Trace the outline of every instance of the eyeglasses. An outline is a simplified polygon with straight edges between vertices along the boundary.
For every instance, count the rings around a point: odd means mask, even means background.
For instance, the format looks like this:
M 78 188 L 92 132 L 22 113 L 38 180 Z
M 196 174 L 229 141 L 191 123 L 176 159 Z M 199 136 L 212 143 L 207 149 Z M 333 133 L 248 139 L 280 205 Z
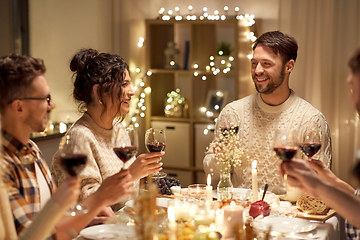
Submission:
M 51 96 L 50 93 L 47 97 L 41 98 L 23 98 L 15 99 L 12 101 L 8 103 L 10 103 L 14 101 L 15 100 L 46 100 L 49 106 L 50 106 L 51 102 L 50 104 L 51 100 Z

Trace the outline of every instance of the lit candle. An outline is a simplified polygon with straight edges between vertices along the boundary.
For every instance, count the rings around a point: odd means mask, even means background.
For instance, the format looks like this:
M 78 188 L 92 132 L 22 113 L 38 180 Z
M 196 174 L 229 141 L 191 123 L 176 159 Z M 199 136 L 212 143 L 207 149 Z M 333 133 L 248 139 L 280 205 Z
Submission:
M 258 185 L 257 176 L 257 172 L 256 168 L 257 162 L 255 159 L 252 163 L 252 190 L 253 200 L 254 202 L 258 200 Z
M 175 220 L 174 210 L 172 206 L 169 206 L 168 209 L 168 216 L 169 224 L 168 222 L 169 234 L 169 240 L 176 240 L 176 226 L 177 228 Z
M 240 228 L 243 226 L 243 207 L 235 204 L 235 202 L 231 202 L 230 205 L 226 206 L 223 207 L 224 227 L 224 238 L 234 237 L 233 236 L 235 227 Z
M 206 194 L 206 201 L 210 204 L 211 204 L 213 199 L 212 196 L 212 189 L 213 189 L 211 185 L 211 176 L 212 175 L 208 174 L 207 179 Z

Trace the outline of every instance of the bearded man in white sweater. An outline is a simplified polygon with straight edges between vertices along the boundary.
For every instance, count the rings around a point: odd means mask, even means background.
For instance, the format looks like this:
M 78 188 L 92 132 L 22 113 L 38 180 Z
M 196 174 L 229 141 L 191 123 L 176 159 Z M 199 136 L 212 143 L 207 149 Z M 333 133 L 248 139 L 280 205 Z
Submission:
M 281 161 L 275 154 L 272 145 L 275 129 L 283 129 L 301 134 L 301 129 L 315 125 L 321 132 L 322 138 L 322 146 L 320 150 L 314 157 L 323 161 L 329 167 L 331 163 L 331 143 L 329 126 L 323 114 L 306 101 L 296 95 L 294 91 L 289 88 L 289 77 L 294 68 L 297 55 L 298 46 L 295 39 L 278 31 L 263 33 L 253 45 L 253 57 L 251 61 L 251 72 L 257 93 L 232 102 L 225 106 L 218 118 L 216 129 L 220 128 L 219 123 L 233 118 L 238 122 L 239 130 L 237 134 L 241 143 L 241 147 L 247 150 L 250 156 L 249 160 L 243 160 L 240 166 L 231 166 L 231 179 L 234 187 L 251 188 L 252 184 L 251 162 L 257 159 L 257 176 L 260 189 L 268 182 L 269 190 L 277 194 L 285 193 L 284 183 L 278 172 Z M 217 162 L 214 152 L 209 151 L 203 161 L 205 174 L 212 174 L 212 183 L 215 188 L 220 178 L 220 166 Z M 221 131 L 215 131 L 215 142 L 220 137 Z M 301 156 L 298 150 L 297 157 Z

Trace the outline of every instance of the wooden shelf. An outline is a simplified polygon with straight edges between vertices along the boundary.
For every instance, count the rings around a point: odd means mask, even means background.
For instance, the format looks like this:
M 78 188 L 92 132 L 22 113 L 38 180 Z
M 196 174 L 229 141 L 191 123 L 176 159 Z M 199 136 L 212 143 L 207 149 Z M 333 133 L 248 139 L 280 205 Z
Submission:
M 210 93 L 221 91 L 226 93 L 227 98 L 223 98 L 222 107 L 227 103 L 237 99 L 239 95 L 240 63 L 244 66 L 243 62 L 249 59 L 240 59 L 239 56 L 247 56 L 251 49 L 251 43 L 243 44 L 245 32 L 250 32 L 249 27 L 242 27 L 236 19 L 227 19 L 223 21 L 198 20 L 192 21 L 177 21 L 173 19 L 167 21 L 157 20 L 146 20 L 146 68 L 153 73 L 146 77 L 146 86 L 151 88 L 151 92 L 146 100 L 146 127 L 150 128 L 154 124 L 159 125 L 163 124 L 165 128 L 170 126 L 172 130 L 182 129 L 177 133 L 169 132 L 172 143 L 167 142 L 167 150 L 171 148 L 169 144 L 172 144 L 172 149 L 176 146 L 174 151 L 181 149 L 178 154 L 166 153 L 163 158 L 164 171 L 177 176 L 184 185 L 194 183 L 206 183 L 202 168 L 202 159 L 207 146 L 212 140 L 212 135 L 204 136 L 202 128 L 206 128 L 210 124 L 214 124 L 214 120 L 206 117 L 199 109 L 205 106 L 208 110 L 211 106 L 209 99 Z M 206 71 L 206 66 L 210 64 L 210 56 L 216 56 L 216 48 L 222 42 L 230 43 L 232 50 L 232 55 L 234 59 L 231 63 L 231 70 L 228 74 L 220 73 L 215 75 L 210 71 Z M 180 88 L 180 94 L 186 99 L 188 106 L 187 117 L 165 117 L 164 110 L 168 93 Z M 179 69 L 165 69 L 166 59 L 164 53 L 168 42 L 175 42 L 180 53 L 178 61 Z M 184 69 L 185 44 L 189 41 L 188 64 Z M 216 67 L 221 68 L 220 64 L 215 60 Z M 198 69 L 192 68 L 196 62 Z M 216 116 L 220 111 L 214 110 Z M 194 72 L 198 72 L 198 76 L 194 76 Z M 206 80 L 202 80 L 202 76 L 206 76 Z M 182 136 L 186 136 L 184 140 Z

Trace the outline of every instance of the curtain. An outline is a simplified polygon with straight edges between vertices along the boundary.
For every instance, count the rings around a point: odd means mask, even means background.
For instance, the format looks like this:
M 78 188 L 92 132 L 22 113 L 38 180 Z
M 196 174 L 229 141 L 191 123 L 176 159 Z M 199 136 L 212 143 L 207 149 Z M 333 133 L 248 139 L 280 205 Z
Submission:
M 354 107 L 350 104 L 350 88 L 346 82 L 349 71 L 347 64 L 349 58 L 357 47 L 360 47 L 360 1 L 356 0 L 279 0 L 279 30 L 297 39 L 299 47 L 298 56 L 294 70 L 290 76 L 290 87 L 301 97 L 308 101 L 325 115 L 330 127 L 332 140 L 333 154 L 332 169 L 337 176 L 353 185 L 353 181 L 350 174 L 355 162 L 355 151 L 360 148 L 360 138 L 359 119 Z

